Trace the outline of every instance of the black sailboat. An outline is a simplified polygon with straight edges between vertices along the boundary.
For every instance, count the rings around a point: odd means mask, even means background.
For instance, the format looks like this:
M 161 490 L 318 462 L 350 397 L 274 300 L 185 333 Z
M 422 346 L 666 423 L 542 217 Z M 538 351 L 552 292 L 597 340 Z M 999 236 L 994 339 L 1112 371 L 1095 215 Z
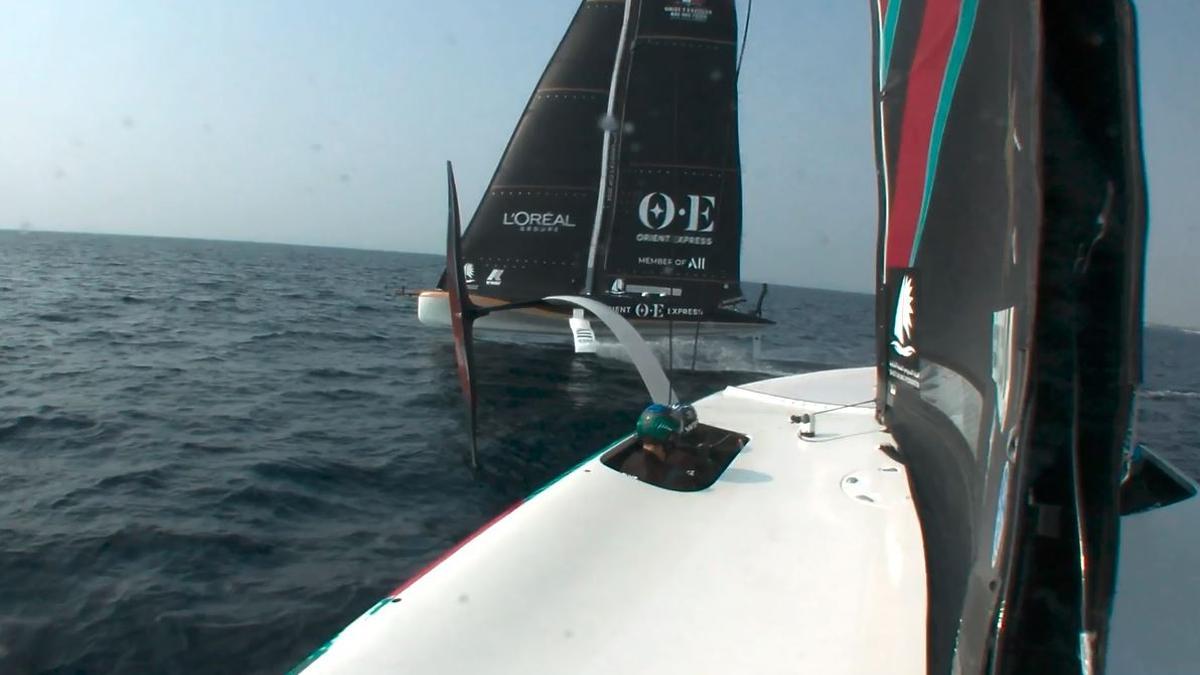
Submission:
M 560 294 L 579 294 L 599 299 L 646 331 L 675 322 L 695 322 L 703 332 L 753 332 L 770 323 L 754 313 L 734 309 L 744 301 L 740 281 L 741 214 L 742 204 L 737 105 L 737 20 L 734 0 L 584 0 L 528 102 L 482 200 L 463 237 L 464 279 L 471 298 L 483 306 Z M 482 320 L 481 327 L 560 332 L 564 327 L 562 315 L 545 308 L 529 308 Z M 448 324 L 444 289 L 420 295 L 419 315 L 425 323 Z

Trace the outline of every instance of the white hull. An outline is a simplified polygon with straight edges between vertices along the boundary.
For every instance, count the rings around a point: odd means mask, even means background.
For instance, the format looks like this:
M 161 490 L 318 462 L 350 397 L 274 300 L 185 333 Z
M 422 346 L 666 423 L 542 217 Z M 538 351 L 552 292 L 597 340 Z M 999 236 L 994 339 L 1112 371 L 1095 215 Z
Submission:
M 750 442 L 712 487 L 697 493 L 672 492 L 632 479 L 592 458 L 497 521 L 400 592 L 376 605 L 327 645 L 304 673 L 454 673 L 555 674 L 720 673 L 925 674 L 926 589 L 923 544 L 905 470 L 877 448 L 892 439 L 876 425 L 871 404 L 837 410 L 818 416 L 816 443 L 799 441 L 789 415 L 872 399 L 873 368 L 795 376 L 724 390 L 695 403 L 703 422 L 750 436 Z
M 1144 513 L 1126 516 L 1121 519 L 1121 547 L 1118 559 L 1118 579 L 1109 646 L 1108 671 L 1109 675 L 1189 675 L 1200 672 L 1200 642 L 1196 638 L 1196 618 L 1200 611 L 1200 498 L 1192 497 L 1182 502 Z
M 711 488 L 695 493 L 673 492 L 645 484 L 605 466 L 596 455 L 486 526 L 437 564 L 374 606 L 316 653 L 302 670 L 307 675 L 331 673 L 472 673 L 505 675 L 711 673 L 925 674 L 927 589 L 923 540 L 905 469 L 878 449 L 893 439 L 874 422 L 873 400 L 874 368 L 790 376 L 725 389 L 694 404 L 703 423 L 746 434 L 751 440 Z M 1192 622 L 1200 602 L 1200 498 L 1123 519 L 1118 589 L 1109 648 L 1111 675 L 1195 673 L 1200 654 Z M 790 415 L 821 411 L 813 441 L 800 441 Z
M 572 335 L 568 322 L 569 314 L 536 308 L 530 308 L 493 313 L 475 321 L 475 335 L 485 335 L 489 332 L 528 333 L 547 335 L 560 335 L 569 340 Z M 440 291 L 429 291 L 418 294 L 418 318 L 424 325 L 450 327 L 449 305 L 447 295 Z M 651 338 L 664 337 L 672 333 L 677 337 L 693 336 L 696 329 L 695 322 L 677 321 L 670 327 L 666 321 L 645 321 L 626 317 L 642 336 Z M 760 334 L 769 324 L 742 322 L 701 322 L 699 331 L 702 336 L 752 336 Z M 602 324 L 596 323 L 592 326 L 599 335 L 608 336 L 608 331 Z

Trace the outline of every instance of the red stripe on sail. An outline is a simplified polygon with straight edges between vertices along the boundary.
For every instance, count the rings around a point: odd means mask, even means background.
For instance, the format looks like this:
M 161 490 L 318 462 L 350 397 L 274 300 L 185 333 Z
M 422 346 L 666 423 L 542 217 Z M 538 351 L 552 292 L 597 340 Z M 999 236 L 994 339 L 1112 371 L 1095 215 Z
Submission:
M 932 128 L 961 9 L 961 0 L 927 0 L 914 58 L 908 74 L 893 192 L 887 232 L 886 268 L 909 267 L 926 184 Z

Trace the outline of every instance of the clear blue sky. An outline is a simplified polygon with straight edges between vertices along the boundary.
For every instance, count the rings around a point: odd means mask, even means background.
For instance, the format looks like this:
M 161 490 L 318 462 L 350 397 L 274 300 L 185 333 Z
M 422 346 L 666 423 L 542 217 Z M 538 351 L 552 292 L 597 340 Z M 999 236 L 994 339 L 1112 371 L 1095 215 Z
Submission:
M 575 0 L 438 1 L 170 0 L 0 0 L 0 226 L 46 229 L 291 242 L 438 253 L 444 237 L 443 160 L 456 162 L 465 212 L 471 213 L 540 72 L 578 4 Z M 740 89 L 746 198 L 744 268 L 747 279 L 869 292 L 874 258 L 876 203 L 869 99 L 870 32 L 867 0 L 758 0 Z M 1148 299 L 1150 321 L 1200 326 L 1200 294 L 1195 293 L 1200 247 L 1197 223 L 1200 89 L 1200 1 L 1144 0 L 1140 3 L 1144 117 L 1152 215 Z

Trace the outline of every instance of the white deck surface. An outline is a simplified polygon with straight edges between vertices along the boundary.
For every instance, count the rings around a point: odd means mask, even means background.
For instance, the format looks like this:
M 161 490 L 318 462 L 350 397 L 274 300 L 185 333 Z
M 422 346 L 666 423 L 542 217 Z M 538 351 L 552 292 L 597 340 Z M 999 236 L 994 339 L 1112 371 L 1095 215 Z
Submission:
M 873 368 L 790 377 L 720 392 L 695 404 L 704 423 L 748 434 L 752 440 L 713 487 L 698 493 L 669 492 L 613 471 L 593 459 L 520 506 L 398 595 L 352 623 L 304 673 L 379 673 L 610 674 L 717 673 L 924 674 L 925 668 L 926 583 L 921 533 L 903 468 L 877 449 L 891 439 L 875 424 L 871 407 L 842 409 L 818 416 L 818 442 L 800 442 L 789 415 L 826 408 L 789 400 L 814 385 L 833 387 L 820 403 L 852 403 L 872 398 Z
M 1145 513 L 1121 518 L 1121 548 L 1119 556 L 1117 592 L 1111 626 L 1108 675 L 1193 675 L 1200 672 L 1200 642 L 1197 638 L 1197 624 L 1200 617 L 1200 498 L 1193 497 L 1180 503 Z

